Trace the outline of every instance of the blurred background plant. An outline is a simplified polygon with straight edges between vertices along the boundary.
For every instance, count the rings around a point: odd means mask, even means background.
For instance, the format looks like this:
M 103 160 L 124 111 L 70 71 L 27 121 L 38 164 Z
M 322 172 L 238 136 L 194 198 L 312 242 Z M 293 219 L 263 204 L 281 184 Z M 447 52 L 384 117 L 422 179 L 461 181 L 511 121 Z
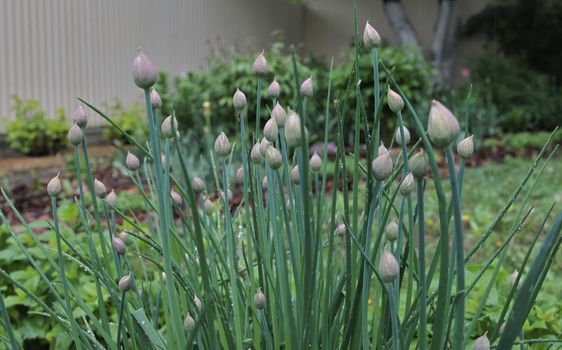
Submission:
M 142 122 L 142 119 L 145 115 L 145 111 L 143 106 L 139 104 L 132 104 L 125 107 L 120 100 L 116 98 L 110 103 L 106 103 L 104 106 L 115 123 L 140 143 L 142 144 L 148 139 L 148 128 L 145 122 Z M 120 133 L 115 130 L 115 128 L 108 127 L 103 129 L 103 137 L 109 142 L 119 144 L 117 145 L 129 144 L 128 140 Z

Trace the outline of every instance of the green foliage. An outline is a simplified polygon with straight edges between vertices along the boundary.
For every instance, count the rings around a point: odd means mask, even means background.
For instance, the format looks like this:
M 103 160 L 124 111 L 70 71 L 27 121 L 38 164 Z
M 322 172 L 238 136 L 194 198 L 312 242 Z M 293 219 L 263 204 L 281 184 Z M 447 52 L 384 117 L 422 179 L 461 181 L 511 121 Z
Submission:
M 140 143 L 144 143 L 148 136 L 148 127 L 145 121 L 144 121 L 146 113 L 144 107 L 138 104 L 132 104 L 125 107 L 119 100 L 115 99 L 113 103 L 106 107 L 108 108 L 108 114 L 112 116 L 113 121 L 136 140 Z M 103 129 L 103 137 L 110 142 L 117 142 L 121 144 L 129 144 L 128 140 L 114 128 L 108 127 Z
M 508 132 L 542 130 L 551 130 L 558 125 L 560 120 L 559 116 L 562 112 L 562 89 L 556 87 L 548 76 L 529 69 L 522 58 L 514 57 L 505 57 L 489 52 L 479 57 L 474 63 L 471 73 L 471 82 L 474 86 L 475 99 L 486 109 L 493 109 L 497 115 L 497 119 L 493 122 L 502 130 Z
M 483 11 L 469 19 L 466 26 L 466 34 L 471 35 L 483 32 L 494 47 L 499 46 L 499 49 L 507 55 L 522 56 L 524 62 L 532 69 L 554 77 L 557 85 L 562 85 L 562 51 L 559 46 L 562 41 L 562 2 L 555 0 L 538 1 L 524 0 L 509 1 L 505 0 L 498 0 L 487 6 Z
M 41 108 L 38 101 L 32 100 L 26 100 L 14 95 L 13 100 L 14 106 L 13 108 L 15 119 L 7 123 L 6 129 L 8 142 L 11 148 L 25 155 L 39 156 L 56 153 L 65 147 L 68 125 L 65 119 L 65 113 L 62 108 L 57 111 L 55 119 L 49 118 Z

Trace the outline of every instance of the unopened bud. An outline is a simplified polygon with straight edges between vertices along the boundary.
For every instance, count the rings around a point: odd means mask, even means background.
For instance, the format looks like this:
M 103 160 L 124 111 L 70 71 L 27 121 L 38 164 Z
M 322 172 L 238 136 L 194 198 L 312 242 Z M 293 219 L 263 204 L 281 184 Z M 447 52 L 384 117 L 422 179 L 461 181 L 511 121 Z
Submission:
M 490 347 L 490 342 L 487 336 L 487 334 L 485 334 L 480 337 L 476 339 L 473 346 L 473 350 L 489 350 L 491 346 Z
M 214 206 L 210 199 L 206 198 L 204 202 L 204 209 L 206 214 L 208 215 L 212 214 L 214 210 Z
M 413 192 L 413 191 L 415 187 L 415 182 L 414 177 L 412 173 L 408 173 L 402 181 L 399 188 L 399 191 L 402 196 L 406 196 Z
M 396 113 L 396 114 L 400 112 L 404 107 L 404 102 L 401 96 L 397 93 L 391 89 L 389 87 L 387 94 L 387 101 L 388 105 L 392 112 Z
M 274 118 L 270 118 L 266 123 L 263 130 L 264 137 L 269 141 L 274 143 L 277 139 L 278 135 L 278 126 L 276 121 Z
M 83 133 L 80 127 L 79 127 L 75 122 L 69 130 L 67 134 L 67 138 L 72 145 L 79 145 L 82 141 L 83 137 Z
M 140 162 L 138 158 L 133 154 L 129 152 L 128 151 L 125 161 L 125 165 L 129 170 L 133 171 L 137 170 L 140 166 Z
M 465 138 L 458 143 L 457 148 L 457 152 L 461 158 L 466 159 L 467 159 L 472 156 L 474 150 L 473 135 L 470 136 L 466 138 Z
M 261 144 L 258 142 L 252 147 L 250 155 L 251 161 L 255 164 L 261 164 L 263 161 L 263 156 L 261 152 Z
M 395 141 L 399 146 L 403 146 L 402 139 L 401 131 L 400 130 L 400 126 L 396 129 L 395 134 Z M 410 134 L 408 129 L 404 126 L 402 128 L 404 135 L 404 143 L 405 145 L 409 144 L 410 140 Z
M 383 142 L 381 142 L 378 148 L 378 151 L 377 156 L 380 156 L 389 152 L 387 148 L 385 146 Z
M 205 190 L 205 186 L 203 181 L 199 176 L 195 176 L 192 180 L 191 184 L 193 189 L 196 193 L 200 193 L 204 191 Z
M 119 289 L 122 293 L 124 293 L 130 290 L 132 286 L 132 282 L 133 282 L 131 275 L 126 275 L 120 278 L 118 285 Z
M 273 98 L 278 98 L 280 94 L 280 84 L 274 79 L 270 84 L 267 89 L 267 96 Z
M 116 194 L 114 190 L 111 190 L 109 194 L 107 195 L 106 199 L 105 199 L 108 204 L 112 206 L 116 206 L 117 202 L 117 198 Z
M 260 142 L 260 147 L 259 147 L 261 155 L 265 158 L 267 151 L 267 150 L 270 145 L 269 141 L 264 137 L 263 136 Z
M 178 123 L 176 118 L 172 115 L 171 115 L 164 119 L 164 120 L 161 125 L 161 132 L 163 136 L 170 139 L 175 137 L 178 130 Z
M 287 118 L 285 126 L 285 138 L 289 147 L 297 147 L 301 145 L 301 121 L 299 116 L 293 111 L 289 108 Z
M 119 238 L 125 243 L 128 238 L 128 233 L 126 231 L 122 231 L 119 235 Z
M 398 237 L 398 233 L 399 229 L 398 224 L 396 220 L 392 220 L 386 225 L 384 233 L 388 241 L 392 242 L 396 240 Z
M 157 109 L 161 107 L 162 105 L 162 101 L 160 96 L 156 90 L 154 89 L 151 90 L 150 98 L 151 104 L 153 109 Z
M 309 98 L 312 97 L 313 93 L 313 81 L 311 76 L 304 81 L 302 83 L 300 87 L 300 91 L 302 95 Z
M 262 185 L 262 190 L 265 191 L 268 189 L 268 185 L 267 176 L 265 176 L 262 178 L 261 187 Z
M 118 255 L 125 255 L 126 251 L 126 246 L 124 242 L 118 237 L 113 237 L 112 240 L 112 246 L 115 251 Z
M 147 55 L 139 48 L 137 55 L 133 62 L 133 79 L 135 84 L 139 87 L 143 89 L 148 89 L 154 85 L 157 79 L 157 71 L 155 65 L 151 61 Z
M 216 154 L 222 157 L 225 157 L 229 155 L 231 149 L 231 145 L 229 140 L 225 133 L 221 132 L 215 141 L 214 148 Z
M 100 198 L 104 198 L 106 194 L 106 188 L 104 184 L 100 181 L 97 179 L 95 179 L 94 182 L 94 191 L 96 195 Z
M 387 179 L 392 173 L 393 169 L 393 163 L 392 158 L 389 152 L 386 152 L 376 158 L 372 163 L 372 171 L 375 178 L 379 181 L 383 181 Z
M 379 273 L 381 278 L 383 282 L 387 283 L 391 282 L 396 279 L 399 274 L 399 265 L 394 255 L 388 250 L 385 248 L 380 259 L 379 269 Z
M 266 161 L 267 163 L 272 169 L 277 170 L 281 167 L 282 163 L 282 155 L 275 147 L 271 146 L 267 149 L 266 156 Z
M 277 102 L 271 113 L 271 118 L 275 120 L 279 128 L 284 128 L 287 118 L 287 114 L 280 104 Z
M 336 229 L 336 233 L 341 237 L 345 236 L 346 230 L 346 225 L 342 223 L 343 224 L 339 224 Z
M 47 192 L 50 197 L 55 198 L 59 196 L 62 191 L 62 184 L 59 177 L 60 173 L 59 173 L 48 182 L 47 187 Z
M 265 308 L 266 304 L 266 299 L 264 293 L 259 290 L 258 291 L 254 296 L 253 301 L 256 308 L 262 310 Z
M 193 300 L 195 305 L 199 312 L 200 310 L 201 312 L 202 305 L 201 300 L 197 297 L 199 296 L 195 295 L 194 296 Z
M 185 319 L 184 322 L 184 326 L 185 330 L 189 332 L 193 330 L 195 327 L 195 321 L 192 316 L 188 314 Z
M 235 183 L 238 185 L 243 185 L 244 181 L 244 167 L 242 164 L 237 171 L 235 175 Z
M 73 117 L 73 122 L 79 126 L 80 128 L 84 128 L 86 127 L 88 122 L 87 115 L 85 109 L 81 106 L 79 106 L 76 110 Z
M 322 160 L 319 155 L 315 152 L 310 159 L 309 163 L 310 167 L 310 168 L 313 172 L 317 172 L 321 169 L 322 165 Z
M 291 179 L 293 183 L 297 185 L 300 184 L 300 172 L 298 166 L 299 165 L 295 165 L 292 170 L 291 173 Z
M 421 178 L 425 176 L 428 172 L 429 168 L 427 157 L 424 151 L 420 149 L 413 157 L 409 159 L 408 164 L 409 168 L 411 172 L 415 178 Z
M 445 148 L 454 140 L 460 131 L 460 126 L 455 116 L 451 113 L 452 112 L 439 102 L 433 99 L 428 120 L 428 128 L 427 133 L 432 143 L 439 148 Z
M 367 49 L 369 49 L 380 46 L 381 40 L 379 33 L 375 30 L 375 28 L 370 25 L 368 21 L 367 21 L 364 29 L 363 38 L 363 43 Z
M 262 51 L 253 62 L 253 70 L 256 75 L 263 75 L 267 73 L 267 61 L 265 57 L 264 56 L 264 51 Z
M 235 110 L 239 111 L 245 108 L 247 103 L 245 94 L 241 91 L 242 90 L 237 89 L 233 96 L 233 106 Z
M 175 205 L 180 206 L 183 204 L 183 199 L 181 195 L 177 192 L 172 189 L 171 191 L 170 189 L 170 195 Z

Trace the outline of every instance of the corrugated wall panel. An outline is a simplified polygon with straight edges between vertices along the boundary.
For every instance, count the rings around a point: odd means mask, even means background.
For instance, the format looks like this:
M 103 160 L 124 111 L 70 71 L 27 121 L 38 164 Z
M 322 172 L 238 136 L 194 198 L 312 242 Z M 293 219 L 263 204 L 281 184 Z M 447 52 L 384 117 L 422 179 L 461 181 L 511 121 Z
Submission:
M 77 105 L 76 96 L 81 97 L 99 106 L 116 98 L 126 104 L 142 101 L 142 92 L 132 84 L 130 65 L 138 47 L 142 46 L 160 69 L 174 74 L 205 68 L 205 58 L 213 51 L 231 46 L 260 48 L 267 47 L 274 29 L 285 30 L 288 42 L 300 43 L 302 24 L 301 7 L 292 5 L 288 1 L 270 0 L 172 0 L 161 1 L 147 0 L 52 0 L 48 1 L 26 0 L 2 0 L 0 11 L 0 131 L 4 130 L 4 122 L 13 118 L 11 95 L 38 100 L 51 117 L 59 107 L 64 107 L 69 121 Z M 92 118 L 91 125 L 104 124 L 99 118 Z

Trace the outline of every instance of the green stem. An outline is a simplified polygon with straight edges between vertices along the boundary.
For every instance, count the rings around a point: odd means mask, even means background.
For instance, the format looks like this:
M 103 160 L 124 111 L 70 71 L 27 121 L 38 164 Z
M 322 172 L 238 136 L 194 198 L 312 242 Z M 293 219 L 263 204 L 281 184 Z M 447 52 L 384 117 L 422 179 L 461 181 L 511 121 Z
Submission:
M 0 292 L 0 310 L 2 314 L 4 326 L 8 334 L 9 340 L 10 340 L 11 348 L 14 350 L 19 349 L 21 348 L 17 342 L 14 335 L 11 323 L 10 322 L 9 316 L 7 312 L 6 306 L 4 302 L 4 298 Z
M 122 292 L 118 319 L 117 338 L 117 348 L 120 349 L 121 347 L 121 337 L 123 321 L 124 310 L 126 302 L 126 292 Z
M 418 230 L 419 234 L 418 236 L 419 246 L 418 253 L 419 257 L 418 268 L 418 276 L 420 293 L 419 306 L 419 336 L 418 338 L 419 350 L 425 350 L 426 345 L 427 331 L 426 327 L 427 321 L 427 296 L 425 274 L 425 226 L 424 211 L 423 188 L 424 178 L 417 178 L 417 193 L 418 201 L 417 205 L 418 211 Z

